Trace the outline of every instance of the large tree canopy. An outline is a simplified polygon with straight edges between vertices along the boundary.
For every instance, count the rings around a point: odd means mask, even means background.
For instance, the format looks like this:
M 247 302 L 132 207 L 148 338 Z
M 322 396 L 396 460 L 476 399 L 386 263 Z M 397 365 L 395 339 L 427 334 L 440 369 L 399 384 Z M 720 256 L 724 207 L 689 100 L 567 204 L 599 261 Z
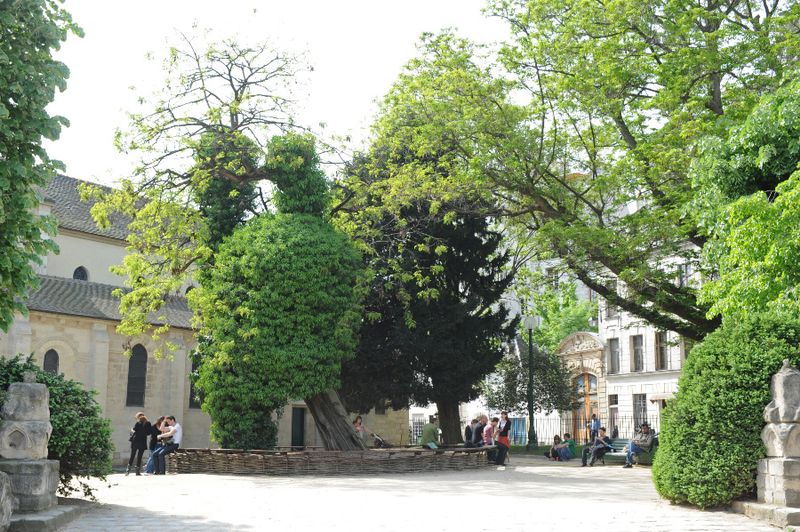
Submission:
M 693 193 L 688 171 L 701 139 L 720 132 L 746 117 L 756 100 L 782 83 L 793 56 L 791 52 L 795 37 L 789 22 L 798 5 L 778 3 L 758 5 L 684 1 L 642 2 L 630 0 L 615 3 L 501 0 L 489 3 L 488 13 L 508 21 L 512 36 L 496 61 L 485 51 L 449 33 L 424 38 L 418 58 L 410 62 L 385 100 L 376 128 L 377 136 L 391 137 L 390 149 L 414 151 L 421 159 L 447 146 L 448 159 L 396 169 L 386 190 L 387 202 L 400 207 L 417 197 L 441 199 L 466 190 L 488 193 L 510 222 L 533 229 L 541 253 L 561 258 L 582 282 L 612 303 L 658 326 L 692 338 L 701 338 L 719 325 L 719 319 L 707 317 L 708 306 L 697 299 L 696 288 L 676 284 L 677 263 L 699 267 L 701 249 L 708 237 L 694 213 L 685 208 Z
M 53 54 L 70 33 L 81 35 L 81 30 L 55 0 L 2 0 L 0 4 L 0 330 L 8 330 L 16 311 L 27 313 L 23 298 L 28 290 L 39 285 L 34 266 L 41 263 L 41 257 L 57 249 L 48 236 L 56 233 L 53 219 L 35 214 L 41 199 L 38 192 L 62 165 L 50 159 L 42 145 L 43 139 L 57 140 L 62 126 L 69 124 L 64 117 L 50 115 L 45 109 L 54 99 L 56 90 L 65 90 L 69 71 L 64 64 L 53 59 Z

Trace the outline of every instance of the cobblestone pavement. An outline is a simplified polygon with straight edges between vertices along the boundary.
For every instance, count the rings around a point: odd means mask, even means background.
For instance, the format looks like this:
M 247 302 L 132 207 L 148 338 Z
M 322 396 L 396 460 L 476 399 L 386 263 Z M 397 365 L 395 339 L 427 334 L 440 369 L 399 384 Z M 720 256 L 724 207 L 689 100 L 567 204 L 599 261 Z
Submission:
M 72 532 L 164 530 L 189 531 L 266 530 L 288 532 L 319 531 L 380 531 L 425 532 L 495 529 L 503 532 L 516 531 L 708 531 L 774 532 L 778 529 L 740 515 L 724 512 L 705 512 L 666 503 L 657 498 L 647 468 L 622 469 L 617 465 L 581 468 L 579 463 L 557 464 L 534 458 L 515 457 L 511 467 L 473 471 L 355 477 L 305 477 L 281 478 L 198 475 L 169 475 L 161 477 L 110 476 L 106 484 L 97 484 L 99 504 L 65 529 Z

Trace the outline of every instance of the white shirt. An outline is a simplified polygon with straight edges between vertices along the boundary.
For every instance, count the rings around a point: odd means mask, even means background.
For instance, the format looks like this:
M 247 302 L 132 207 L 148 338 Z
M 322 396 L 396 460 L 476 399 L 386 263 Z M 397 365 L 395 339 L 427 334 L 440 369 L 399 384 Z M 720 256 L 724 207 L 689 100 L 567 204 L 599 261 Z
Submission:
M 172 437 L 172 442 L 175 444 L 181 444 L 182 440 L 182 428 L 180 424 L 176 422 L 176 423 L 172 428 L 173 432 Z

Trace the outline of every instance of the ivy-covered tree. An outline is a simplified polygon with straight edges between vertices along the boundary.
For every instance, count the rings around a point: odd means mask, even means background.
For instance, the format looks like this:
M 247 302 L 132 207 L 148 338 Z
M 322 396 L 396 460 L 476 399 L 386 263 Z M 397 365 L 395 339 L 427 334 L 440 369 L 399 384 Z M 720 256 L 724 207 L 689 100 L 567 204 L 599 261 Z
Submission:
M 62 127 L 68 123 L 65 117 L 49 115 L 46 109 L 55 97 L 56 90 L 64 91 L 69 72 L 66 66 L 52 57 L 70 33 L 82 36 L 81 30 L 57 1 L 49 0 L 0 1 L 0 324 L 0 330 L 6 331 L 13 321 L 15 311 L 27 313 L 24 300 L 25 293 L 39 285 L 34 266 L 41 263 L 41 257 L 58 249 L 49 237 L 55 234 L 56 226 L 53 218 L 36 216 L 35 211 L 41 199 L 38 193 L 57 170 L 64 167 L 59 162 L 50 159 L 42 145 L 43 139 L 56 140 Z
M 214 438 L 241 447 L 270 446 L 274 441 L 274 429 L 268 420 L 293 398 L 304 398 L 327 449 L 363 449 L 363 443 L 356 435 L 335 390 L 340 386 L 341 363 L 354 355 L 361 316 L 361 257 L 345 235 L 334 229 L 323 217 L 329 201 L 326 179 L 321 171 L 313 137 L 290 134 L 270 140 L 264 169 L 278 188 L 275 200 L 278 210 L 277 214 L 265 213 L 251 220 L 223 241 L 214 256 L 214 265 L 200 272 L 201 287 L 190 292 L 190 301 L 198 313 L 201 334 L 199 379 L 195 382 L 203 397 L 203 408 L 211 415 Z

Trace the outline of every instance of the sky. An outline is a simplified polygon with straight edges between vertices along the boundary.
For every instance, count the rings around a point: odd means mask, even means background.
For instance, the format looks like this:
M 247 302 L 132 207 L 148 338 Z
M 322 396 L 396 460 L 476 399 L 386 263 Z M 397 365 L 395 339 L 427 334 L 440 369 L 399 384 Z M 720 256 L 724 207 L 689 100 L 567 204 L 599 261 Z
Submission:
M 351 135 L 355 147 L 367 139 L 368 129 L 377 109 L 376 102 L 387 92 L 407 61 L 414 57 L 419 36 L 425 31 L 436 32 L 443 28 L 456 28 L 459 34 L 485 44 L 503 39 L 507 31 L 503 24 L 480 13 L 486 0 L 407 0 L 402 2 L 379 0 L 312 1 L 232 0 L 226 2 L 199 0 L 159 0 L 119 1 L 66 0 L 65 7 L 86 33 L 83 39 L 71 36 L 56 55 L 71 71 L 66 92 L 58 95 L 48 111 L 67 117 L 71 126 L 63 130 L 59 140 L 47 144 L 48 155 L 66 164 L 66 175 L 109 185 L 130 174 L 136 159 L 119 154 L 113 146 L 114 131 L 127 125 L 126 111 L 134 110 L 138 96 L 148 96 L 158 90 L 165 77 L 160 60 L 147 59 L 164 53 L 180 33 L 194 34 L 208 28 L 213 41 L 234 37 L 242 44 L 269 40 L 276 48 L 294 52 L 305 52 L 314 70 L 298 95 L 297 122 L 310 126 L 326 123 L 326 134 Z

